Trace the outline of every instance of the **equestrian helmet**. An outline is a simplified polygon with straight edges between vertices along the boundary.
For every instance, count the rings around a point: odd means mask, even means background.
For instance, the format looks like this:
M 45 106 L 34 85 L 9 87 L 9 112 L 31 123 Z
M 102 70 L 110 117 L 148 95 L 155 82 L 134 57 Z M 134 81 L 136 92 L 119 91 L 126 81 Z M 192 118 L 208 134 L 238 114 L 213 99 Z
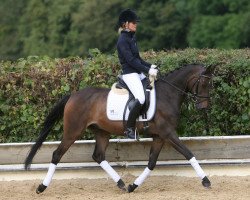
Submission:
M 130 9 L 125 9 L 127 10 L 124 10 L 120 13 L 118 23 L 119 26 L 121 27 L 124 23 L 129 22 L 139 22 L 140 20 L 140 19 L 135 12 Z

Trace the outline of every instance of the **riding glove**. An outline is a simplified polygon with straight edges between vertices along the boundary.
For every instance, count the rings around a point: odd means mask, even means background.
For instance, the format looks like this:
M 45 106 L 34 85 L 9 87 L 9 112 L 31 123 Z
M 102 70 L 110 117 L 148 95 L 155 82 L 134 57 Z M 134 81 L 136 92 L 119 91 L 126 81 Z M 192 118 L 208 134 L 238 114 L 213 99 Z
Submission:
M 153 64 L 149 67 L 154 69 L 158 68 L 156 67 L 158 66 Z
M 149 73 L 149 75 L 156 77 L 158 72 L 158 70 L 154 68 L 150 68 Z

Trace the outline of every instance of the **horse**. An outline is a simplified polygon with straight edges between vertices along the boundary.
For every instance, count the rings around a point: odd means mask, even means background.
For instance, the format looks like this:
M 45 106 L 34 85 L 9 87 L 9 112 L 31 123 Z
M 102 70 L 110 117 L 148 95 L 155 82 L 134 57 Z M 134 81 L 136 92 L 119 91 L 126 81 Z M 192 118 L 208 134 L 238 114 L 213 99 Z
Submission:
M 180 112 L 181 106 L 185 98 L 190 95 L 194 98 L 197 109 L 204 109 L 208 107 L 210 99 L 209 92 L 211 85 L 212 75 L 214 70 L 214 66 L 210 66 L 206 67 L 200 64 L 188 64 L 163 75 L 161 75 L 155 83 L 156 97 L 156 108 L 154 116 L 148 123 L 149 126 L 147 131 L 148 135 L 153 138 L 149 155 L 149 159 L 147 167 L 133 183 L 128 185 L 127 187 L 117 172 L 113 169 L 105 158 L 105 152 L 108 146 L 110 135 L 124 136 L 124 132 L 123 121 L 112 121 L 108 119 L 106 113 L 107 97 L 110 89 L 106 88 L 91 87 L 87 87 L 79 91 L 63 97 L 52 109 L 46 118 L 44 122 L 38 138 L 32 147 L 25 161 L 25 170 L 29 169 L 33 159 L 38 150 L 42 145 L 51 130 L 56 123 L 63 118 L 63 125 L 64 127 L 62 140 L 58 147 L 53 153 L 51 162 L 46 176 L 43 182 L 37 187 L 36 191 L 38 194 L 42 192 L 47 188 L 51 181 L 57 165 L 64 154 L 70 147 L 84 132 L 88 128 L 94 133 L 96 142 L 94 151 L 92 157 L 108 174 L 116 184 L 118 188 L 124 191 L 132 192 L 143 183 L 145 179 L 149 176 L 151 171 L 155 168 L 158 156 L 166 140 L 170 141 L 171 145 L 188 160 L 200 178 L 204 187 L 211 188 L 211 183 L 207 176 L 201 167 L 193 154 L 182 142 L 179 138 L 176 131 L 181 113 Z M 139 133 L 143 131 L 143 122 L 137 122 L 136 127 Z

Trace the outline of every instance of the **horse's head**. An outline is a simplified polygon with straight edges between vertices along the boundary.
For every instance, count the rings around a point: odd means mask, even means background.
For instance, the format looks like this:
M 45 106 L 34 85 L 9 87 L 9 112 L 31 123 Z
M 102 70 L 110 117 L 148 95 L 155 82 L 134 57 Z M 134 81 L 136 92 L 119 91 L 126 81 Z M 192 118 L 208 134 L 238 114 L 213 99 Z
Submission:
M 208 107 L 209 105 L 210 98 L 209 93 L 209 91 L 212 85 L 212 75 L 215 68 L 215 66 L 208 66 L 205 71 L 200 72 L 200 71 L 189 79 L 187 83 L 187 86 L 189 90 L 192 94 L 195 99 L 197 109 L 204 109 Z

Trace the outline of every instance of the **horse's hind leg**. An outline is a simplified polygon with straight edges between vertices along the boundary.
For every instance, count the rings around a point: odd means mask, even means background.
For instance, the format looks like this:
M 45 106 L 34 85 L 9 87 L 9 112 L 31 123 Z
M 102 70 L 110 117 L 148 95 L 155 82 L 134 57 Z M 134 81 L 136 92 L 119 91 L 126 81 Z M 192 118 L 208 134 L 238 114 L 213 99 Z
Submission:
M 139 186 L 143 183 L 146 178 L 150 175 L 151 171 L 155 168 L 158 157 L 161 150 L 164 144 L 164 140 L 156 136 L 157 137 L 153 137 L 153 142 L 151 146 L 150 152 L 148 165 L 140 176 L 134 181 L 133 185 L 129 185 L 128 188 L 128 192 L 132 192 Z
M 193 154 L 181 141 L 176 134 L 170 134 L 168 139 L 172 144 L 172 146 L 186 158 L 190 163 L 196 172 L 199 177 L 201 178 L 203 186 L 206 187 L 210 187 L 211 185 L 211 183 L 207 177 L 203 170 L 200 166 Z
M 39 185 L 36 191 L 37 193 L 38 194 L 44 191 L 49 185 L 55 172 L 57 164 L 58 164 L 62 157 L 74 142 L 79 138 L 84 127 L 84 125 L 78 121 L 79 122 L 73 121 L 71 120 L 73 119 L 68 119 L 66 116 L 64 119 L 64 133 L 63 138 L 60 144 L 57 149 L 53 152 L 52 160 L 49 166 L 49 168 L 46 176 L 42 184 Z M 66 121 L 67 119 L 67 123 Z
M 92 156 L 92 157 L 102 168 L 114 181 L 120 189 L 126 191 L 125 185 L 121 178 L 118 174 L 110 165 L 107 161 L 106 162 L 105 155 L 106 149 L 109 143 L 109 133 L 106 132 L 101 130 L 97 130 L 99 131 L 94 131 L 96 132 L 95 136 L 96 142 L 94 152 Z
M 53 153 L 52 160 L 49 166 L 49 168 L 46 176 L 44 180 L 43 179 L 43 183 L 39 185 L 36 191 L 37 193 L 38 194 L 44 191 L 49 185 L 55 172 L 56 168 L 57 165 L 62 157 L 69 148 L 74 142 L 76 140 L 70 140 L 68 141 L 62 140 L 61 144 L 58 147 Z

